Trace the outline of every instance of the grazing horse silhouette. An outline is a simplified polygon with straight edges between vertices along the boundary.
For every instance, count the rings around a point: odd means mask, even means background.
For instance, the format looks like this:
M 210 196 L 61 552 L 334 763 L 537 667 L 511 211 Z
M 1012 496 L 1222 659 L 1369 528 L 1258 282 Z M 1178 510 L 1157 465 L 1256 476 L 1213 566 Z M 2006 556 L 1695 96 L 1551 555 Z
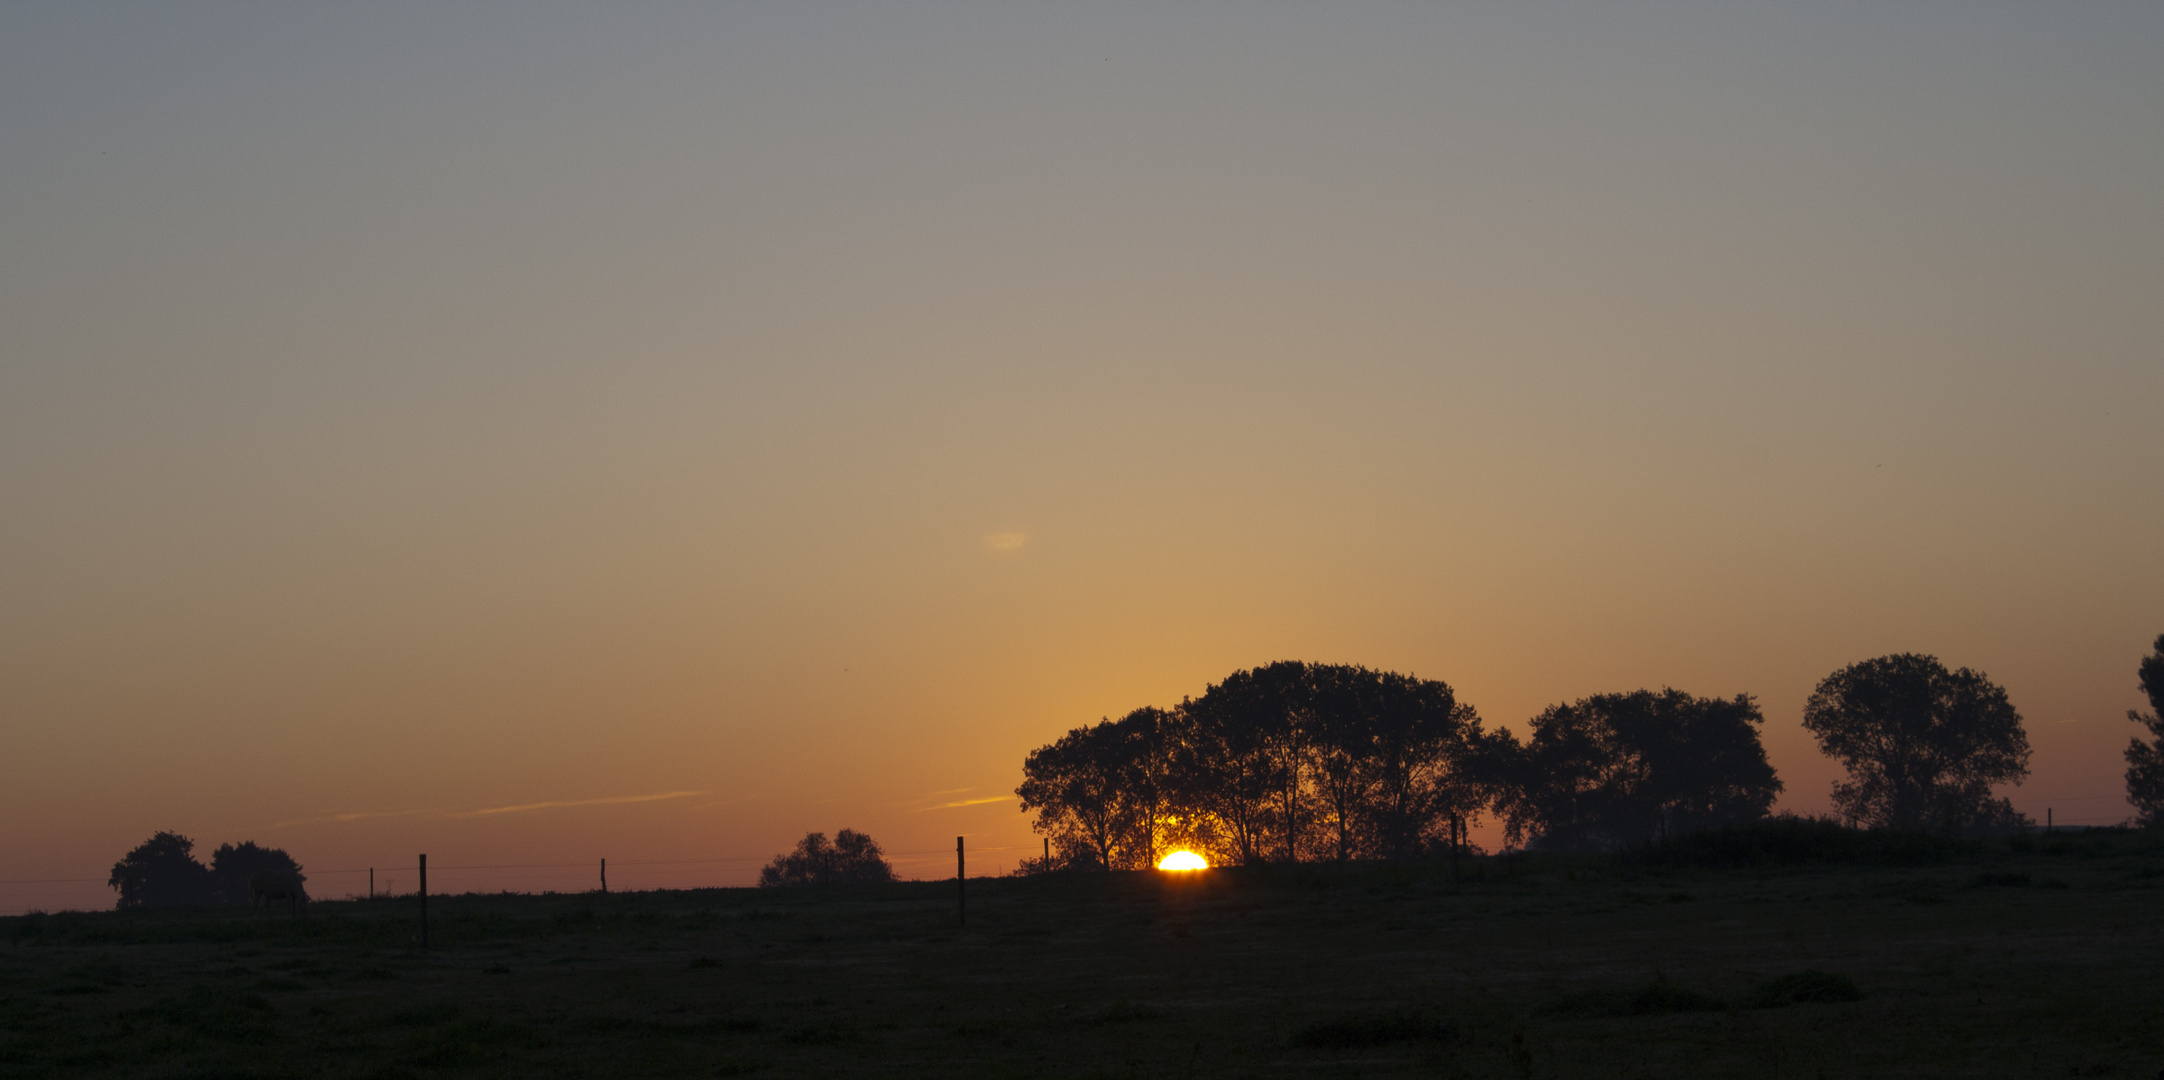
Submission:
M 285 901 L 291 915 L 300 915 L 307 900 L 300 875 L 291 871 L 266 869 L 251 874 L 249 881 L 252 909 L 258 904 L 262 905 L 266 913 L 271 913 L 274 902 Z

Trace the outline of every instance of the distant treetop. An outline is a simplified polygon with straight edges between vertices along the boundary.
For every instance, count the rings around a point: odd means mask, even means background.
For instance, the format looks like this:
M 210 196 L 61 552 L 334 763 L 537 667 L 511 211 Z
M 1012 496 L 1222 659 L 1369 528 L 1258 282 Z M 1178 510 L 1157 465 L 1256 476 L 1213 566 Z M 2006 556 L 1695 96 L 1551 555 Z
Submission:
M 894 875 L 879 846 L 869 835 L 843 828 L 831 843 L 822 832 L 808 833 L 792 852 L 778 856 L 761 871 L 759 885 L 763 887 L 887 882 L 893 880 Z

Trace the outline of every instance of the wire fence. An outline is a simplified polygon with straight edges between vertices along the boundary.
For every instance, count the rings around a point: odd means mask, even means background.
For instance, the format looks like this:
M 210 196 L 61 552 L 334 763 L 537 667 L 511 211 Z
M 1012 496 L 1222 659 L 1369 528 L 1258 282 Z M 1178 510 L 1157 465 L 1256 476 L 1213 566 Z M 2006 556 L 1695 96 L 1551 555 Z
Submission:
M 578 862 L 430 864 L 430 894 L 476 891 L 585 891 L 600 888 L 602 858 Z M 755 885 L 757 868 L 772 862 L 775 856 L 719 856 L 698 858 L 609 860 L 606 868 L 611 889 L 621 885 L 643 888 L 716 888 Z M 372 892 L 378 896 L 411 895 L 418 883 L 417 857 L 410 855 L 390 858 L 374 866 L 326 868 L 302 867 L 312 894 L 327 898 L 366 897 Z M 18 913 L 64 907 L 78 909 L 101 892 L 85 886 L 106 886 L 110 876 L 0 879 L 4 908 Z M 883 853 L 902 879 L 935 880 L 951 877 L 952 847 Z M 998 876 L 1015 867 L 1016 853 L 1033 854 L 1039 849 L 1025 845 L 970 846 L 971 876 Z M 484 873 L 494 880 L 475 881 Z

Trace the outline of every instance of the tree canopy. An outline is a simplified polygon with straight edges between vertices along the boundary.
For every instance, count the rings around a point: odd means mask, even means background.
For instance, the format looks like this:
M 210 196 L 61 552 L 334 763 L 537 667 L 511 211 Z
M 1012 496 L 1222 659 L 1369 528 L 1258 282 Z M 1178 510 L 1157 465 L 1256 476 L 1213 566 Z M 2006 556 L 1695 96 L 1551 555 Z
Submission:
M 2154 741 L 2133 738 L 2125 752 L 2128 799 L 2137 809 L 2137 823 L 2150 827 L 2164 826 L 2164 635 L 2160 635 L 2154 645 L 2154 651 L 2141 662 L 2138 671 L 2139 684 L 2150 705 L 2150 711 L 2129 710 L 2128 719 L 2147 728 Z
M 1476 814 L 1485 801 L 1476 759 L 1489 742 L 1475 713 L 1445 683 L 1356 667 L 1287 661 L 1234 673 L 1171 710 L 1145 708 L 1074 730 L 1028 755 L 1018 793 L 1023 811 L 1037 813 L 1035 827 L 1058 847 L 1055 867 L 1144 868 L 1175 846 L 1204 851 L 1216 864 L 1412 855 L 1439 844 L 1453 818 Z
M 1842 762 L 1850 775 L 1832 791 L 1837 810 L 1854 823 L 1903 831 L 1952 834 L 2010 828 L 2027 822 L 2004 798 L 1992 798 L 1993 785 L 2019 783 L 2027 777 L 2030 748 L 2020 717 L 2004 690 L 1980 673 L 1964 667 L 1949 671 L 1935 656 L 1894 654 L 1850 665 L 1822 679 L 1806 705 L 1804 723 L 1824 752 Z
M 201 906 L 211 902 L 212 894 L 209 871 L 192 856 L 193 840 L 174 832 L 160 831 L 128 853 L 113 866 L 108 885 L 119 893 L 116 908 L 124 910 Z
M 1765 755 L 1759 733 L 1764 718 L 1752 697 L 1699 698 L 1671 689 L 1598 695 L 1548 708 L 1531 722 L 1532 733 L 1526 747 L 1511 746 L 1502 800 L 1509 835 L 1514 841 L 1530 837 L 1535 846 L 1566 850 L 1607 850 L 1649 843 L 1702 829 L 1764 818 L 1782 787 Z
M 113 866 L 108 885 L 119 893 L 116 907 L 122 910 L 215 905 L 250 905 L 250 876 L 260 870 L 286 871 L 305 882 L 300 865 L 284 850 L 259 846 L 254 841 L 220 845 L 207 868 L 192 855 L 194 840 L 173 832 L 159 832 L 127 854 Z
M 762 887 L 890 882 L 894 875 L 879 846 L 870 836 L 843 828 L 831 842 L 822 832 L 808 833 L 792 852 L 776 856 L 761 872 L 759 883 Z
M 285 850 L 258 846 L 254 841 L 245 841 L 238 845 L 228 843 L 220 846 L 213 854 L 209 868 L 209 875 L 213 899 L 222 904 L 237 905 L 253 903 L 250 879 L 255 872 L 269 870 L 291 873 L 297 881 L 306 882 L 301 867 Z

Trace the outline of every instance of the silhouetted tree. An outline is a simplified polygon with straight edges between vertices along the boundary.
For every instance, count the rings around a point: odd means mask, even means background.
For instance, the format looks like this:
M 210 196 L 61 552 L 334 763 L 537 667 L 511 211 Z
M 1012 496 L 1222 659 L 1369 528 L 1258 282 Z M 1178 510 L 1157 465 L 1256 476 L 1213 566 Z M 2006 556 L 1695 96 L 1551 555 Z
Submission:
M 1038 817 L 1033 827 L 1051 838 L 1064 854 L 1073 849 L 1087 849 L 1090 863 L 1111 868 L 1136 826 L 1133 803 L 1125 789 L 1132 769 L 1128 760 L 1131 737 L 1109 718 L 1095 725 L 1075 729 L 1049 745 L 1033 750 L 1024 761 L 1024 781 L 1016 790 L 1022 811 L 1037 811 Z M 1072 853 L 1066 861 L 1073 866 Z
M 1600 695 L 1550 707 L 1531 722 L 1531 736 L 1517 758 L 1505 802 L 1507 833 L 1514 842 L 1529 835 L 1536 846 L 1566 850 L 1603 850 L 1643 844 L 1709 827 L 1753 821 L 1765 816 L 1781 786 L 1766 758 L 1759 736 L 1762 714 L 1748 694 L 1729 699 L 1700 698 L 1672 689 Z
M 1356 667 L 1282 662 L 1235 673 L 1172 710 L 1144 709 L 1073 731 L 1028 755 L 1018 796 L 1056 847 L 1053 867 L 1140 868 L 1174 845 L 1204 852 L 1215 862 L 1255 863 L 1271 858 L 1411 856 L 1442 835 L 1450 819 L 1475 815 L 1487 796 L 1475 762 L 1488 742 L 1471 707 L 1459 704 L 1447 684 Z
M 193 840 L 176 833 L 161 831 L 128 853 L 112 867 L 108 885 L 119 893 L 116 907 L 121 910 L 198 906 L 211 901 L 210 873 L 192 856 Z
M 2019 716 L 2003 689 L 1969 668 L 1949 670 L 1933 656 L 1896 654 L 1852 664 L 1823 679 L 1805 708 L 1804 726 L 1816 736 L 1822 751 L 1844 763 L 1850 778 L 1834 787 L 1834 805 L 1850 822 L 1904 831 L 1955 834 L 2011 828 L 2027 822 L 2006 799 L 1991 797 L 1993 784 L 2019 784 L 2028 774 L 2029 745 Z
M 2138 673 L 2140 686 L 2150 704 L 2150 713 L 2144 714 L 2137 710 L 2129 710 L 2128 719 L 2148 729 L 2155 742 L 2146 742 L 2138 737 L 2132 739 L 2126 751 L 2128 800 L 2138 809 L 2137 823 L 2149 827 L 2164 826 L 2164 634 L 2155 641 L 2153 653 L 2141 662 Z
M 1183 812 L 1177 796 L 1175 749 L 1182 739 L 1184 720 L 1179 714 L 1145 706 L 1129 713 L 1113 725 L 1119 737 L 1112 748 L 1119 766 L 1118 797 L 1127 826 L 1122 847 L 1123 862 L 1143 869 L 1154 865 L 1163 844 L 1195 840 L 1193 816 Z
M 1297 861 L 1310 847 L 1309 825 L 1317 803 L 1310 782 L 1311 747 L 1316 731 L 1313 688 L 1308 666 L 1295 660 L 1235 672 L 1186 705 L 1197 733 L 1208 740 L 1183 758 L 1186 791 L 1213 797 L 1222 810 L 1239 814 L 1245 824 L 1234 831 L 1241 839 L 1240 862 L 1255 862 L 1272 853 L 1285 861 Z
M 1184 738 L 1175 751 L 1175 787 L 1180 803 L 1189 813 L 1212 824 L 1216 841 L 1211 861 L 1253 864 L 1264 860 L 1273 835 L 1272 806 L 1282 788 L 1282 764 L 1266 733 L 1271 709 L 1211 686 L 1200 700 L 1184 700 L 1178 710 L 1184 721 Z
M 778 856 L 761 870 L 760 887 L 872 883 L 893 881 L 893 873 L 878 844 L 868 835 L 843 828 L 831 843 L 822 832 L 808 833 L 793 852 Z
M 1458 702 L 1447 683 L 1357 667 L 1313 665 L 1307 681 L 1312 693 L 1309 772 L 1322 810 L 1324 841 L 1338 860 L 1359 856 L 1406 858 L 1434 845 L 1451 821 L 1474 818 L 1488 797 L 1479 762 L 1489 742 L 1473 707 Z
M 252 904 L 250 876 L 258 871 L 269 870 L 289 873 L 302 883 L 306 880 L 300 865 L 282 849 L 260 847 L 252 840 L 237 845 L 229 844 L 221 845 L 213 854 L 209 869 L 212 896 L 216 902 L 228 905 Z

